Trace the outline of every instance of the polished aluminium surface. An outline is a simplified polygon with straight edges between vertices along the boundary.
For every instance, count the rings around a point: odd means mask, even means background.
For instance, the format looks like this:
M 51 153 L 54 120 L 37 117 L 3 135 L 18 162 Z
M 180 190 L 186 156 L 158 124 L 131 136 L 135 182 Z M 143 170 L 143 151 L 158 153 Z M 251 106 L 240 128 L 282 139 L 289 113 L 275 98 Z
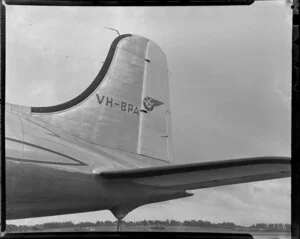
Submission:
M 122 35 L 114 41 L 108 54 L 105 74 L 99 74 L 88 89 L 88 94 L 83 94 L 64 104 L 48 107 L 25 107 L 6 103 L 6 124 L 7 218 L 12 219 L 82 212 L 109 209 L 119 220 L 136 207 L 150 203 L 191 196 L 186 190 L 290 176 L 290 159 L 281 157 L 230 160 L 216 162 L 180 165 L 170 165 L 172 146 L 168 77 L 166 57 L 157 44 L 143 37 L 131 35 Z
M 172 143 L 168 136 L 166 122 L 167 114 L 170 114 L 168 87 L 168 74 L 166 57 L 158 45 L 148 39 L 127 34 L 119 36 L 113 43 L 103 66 L 95 80 L 88 89 L 78 97 L 64 104 L 65 108 L 61 105 L 49 107 L 40 107 L 32 108 L 31 117 L 35 118 L 67 132 L 90 143 L 128 152 L 147 156 L 167 161 L 171 161 L 168 154 L 168 144 Z M 161 105 L 146 113 L 144 107 L 144 99 L 150 96 L 157 101 L 163 102 Z

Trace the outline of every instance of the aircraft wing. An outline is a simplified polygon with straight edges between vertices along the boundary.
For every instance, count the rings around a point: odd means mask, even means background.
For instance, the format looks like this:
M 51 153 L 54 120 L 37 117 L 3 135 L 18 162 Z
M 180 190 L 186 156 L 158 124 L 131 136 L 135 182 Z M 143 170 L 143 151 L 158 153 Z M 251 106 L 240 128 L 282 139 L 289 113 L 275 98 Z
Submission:
M 136 183 L 144 185 L 180 190 L 188 190 L 235 184 L 272 179 L 278 178 L 289 177 L 291 174 L 291 162 L 290 158 L 284 157 L 257 157 L 255 158 L 248 158 L 197 163 L 148 168 L 102 172 L 101 176 L 107 179 L 119 179 L 130 180 Z

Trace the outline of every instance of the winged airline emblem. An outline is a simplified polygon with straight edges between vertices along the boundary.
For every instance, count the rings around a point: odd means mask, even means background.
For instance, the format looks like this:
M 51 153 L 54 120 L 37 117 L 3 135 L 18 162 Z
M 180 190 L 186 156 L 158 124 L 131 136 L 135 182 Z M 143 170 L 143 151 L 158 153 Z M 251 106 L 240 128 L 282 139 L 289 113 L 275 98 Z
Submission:
M 152 111 L 154 108 L 155 107 L 163 104 L 164 103 L 150 97 L 145 97 L 143 101 L 143 104 L 145 108 L 149 111 Z

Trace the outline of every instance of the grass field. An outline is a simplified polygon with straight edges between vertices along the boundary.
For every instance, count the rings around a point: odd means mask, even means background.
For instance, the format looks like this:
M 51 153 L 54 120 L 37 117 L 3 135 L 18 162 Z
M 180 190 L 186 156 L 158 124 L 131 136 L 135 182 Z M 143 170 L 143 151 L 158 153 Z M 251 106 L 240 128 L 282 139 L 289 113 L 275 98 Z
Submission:
M 136 231 L 149 232 L 153 231 L 166 232 L 209 232 L 232 233 L 248 233 L 252 235 L 254 239 L 291 239 L 291 234 L 287 232 L 271 232 L 249 231 L 235 230 L 229 229 L 217 228 L 213 228 L 190 226 L 146 226 L 138 225 L 140 226 L 134 225 L 135 226 L 122 225 L 120 230 L 124 232 L 129 231 L 133 232 Z M 34 232 L 72 232 L 76 231 L 78 232 L 82 231 L 101 232 L 105 232 L 110 231 L 108 232 L 116 231 L 116 226 L 100 226 L 96 227 L 83 227 L 61 228 L 57 229 L 37 230 Z

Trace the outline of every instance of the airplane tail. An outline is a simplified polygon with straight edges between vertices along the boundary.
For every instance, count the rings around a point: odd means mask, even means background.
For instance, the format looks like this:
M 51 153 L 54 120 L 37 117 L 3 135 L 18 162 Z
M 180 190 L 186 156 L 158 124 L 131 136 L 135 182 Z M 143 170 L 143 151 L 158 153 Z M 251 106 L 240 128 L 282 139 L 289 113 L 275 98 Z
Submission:
M 172 159 L 172 150 L 171 119 L 167 65 L 166 56 L 157 44 L 150 40 L 136 35 L 125 34 L 119 36 L 113 41 L 103 66 L 95 79 L 86 90 L 72 100 L 58 105 L 46 107 L 31 107 L 32 116 L 66 131 L 75 136 L 95 144 L 168 161 Z

